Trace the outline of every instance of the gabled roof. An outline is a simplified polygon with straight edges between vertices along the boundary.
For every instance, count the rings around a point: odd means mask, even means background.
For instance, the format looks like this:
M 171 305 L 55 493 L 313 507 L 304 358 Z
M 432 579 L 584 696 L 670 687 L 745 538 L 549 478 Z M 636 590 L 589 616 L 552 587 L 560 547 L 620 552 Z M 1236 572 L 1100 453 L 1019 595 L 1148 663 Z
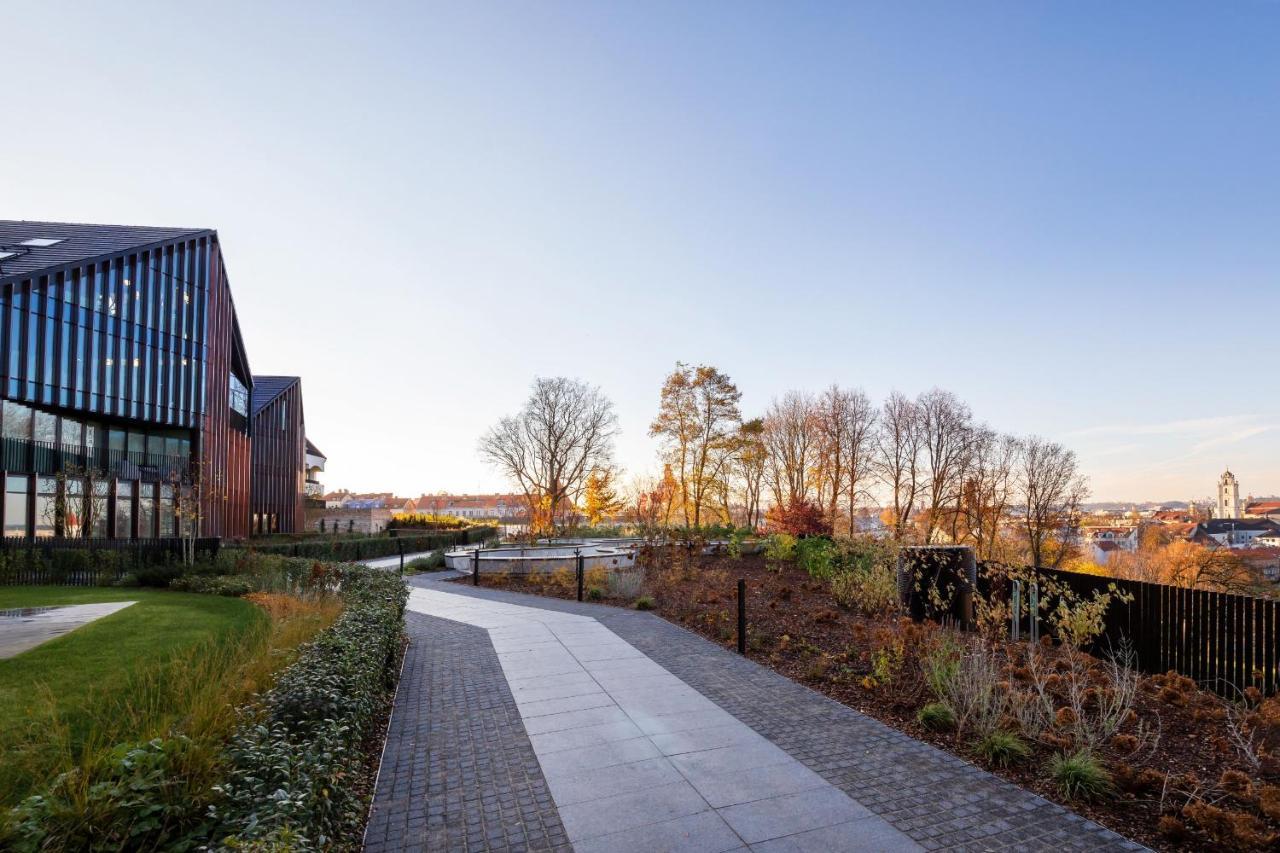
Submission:
M 298 376 L 263 376 L 255 375 L 252 380 L 251 405 L 251 416 L 255 416 L 267 405 L 301 380 Z
M 214 233 L 212 228 L 174 228 L 0 220 L 0 282 L 27 276 L 39 270 L 83 262 L 129 250 L 138 249 L 180 238 Z M 59 240 L 51 246 L 22 245 L 29 240 Z
M 305 453 L 308 455 L 319 457 L 327 460 L 327 456 L 316 447 L 309 438 L 305 438 Z
M 1212 535 L 1219 535 L 1234 532 L 1245 532 L 1260 531 L 1267 532 L 1280 531 L 1280 525 L 1267 519 L 1245 519 L 1212 519 L 1198 524 L 1197 531 Z

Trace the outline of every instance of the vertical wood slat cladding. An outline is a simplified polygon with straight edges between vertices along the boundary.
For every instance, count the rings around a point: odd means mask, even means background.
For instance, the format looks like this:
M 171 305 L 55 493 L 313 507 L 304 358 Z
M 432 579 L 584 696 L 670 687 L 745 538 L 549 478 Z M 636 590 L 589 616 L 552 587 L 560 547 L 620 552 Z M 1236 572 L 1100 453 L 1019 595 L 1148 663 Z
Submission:
M 296 381 L 254 414 L 252 425 L 253 445 L 253 472 L 251 517 L 273 515 L 277 518 L 278 532 L 293 533 L 304 529 L 305 432 L 301 381 Z
M 203 513 L 205 521 L 201 535 L 240 538 L 249 536 L 251 444 L 250 434 L 233 426 L 228 402 L 230 395 L 230 374 L 236 331 L 234 308 L 222 256 L 216 240 L 211 240 L 206 337 L 208 344 L 200 450 L 200 471 L 205 481 Z M 251 382 L 251 377 L 245 376 L 246 386 Z

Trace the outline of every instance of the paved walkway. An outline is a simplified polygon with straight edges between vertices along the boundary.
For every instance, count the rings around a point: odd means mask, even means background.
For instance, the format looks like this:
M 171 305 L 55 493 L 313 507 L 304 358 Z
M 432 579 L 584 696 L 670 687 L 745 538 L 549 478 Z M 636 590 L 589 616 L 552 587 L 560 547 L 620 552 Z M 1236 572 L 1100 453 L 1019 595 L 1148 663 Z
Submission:
M 28 608 L 0 612 L 0 659 L 13 657 L 102 617 L 113 614 L 135 603 L 131 601 Z
M 894 730 L 650 614 L 489 590 L 413 577 L 407 622 L 412 641 L 396 703 L 366 841 L 366 850 L 463 850 L 689 851 L 979 850 L 1133 850 L 1142 848 L 1066 810 Z

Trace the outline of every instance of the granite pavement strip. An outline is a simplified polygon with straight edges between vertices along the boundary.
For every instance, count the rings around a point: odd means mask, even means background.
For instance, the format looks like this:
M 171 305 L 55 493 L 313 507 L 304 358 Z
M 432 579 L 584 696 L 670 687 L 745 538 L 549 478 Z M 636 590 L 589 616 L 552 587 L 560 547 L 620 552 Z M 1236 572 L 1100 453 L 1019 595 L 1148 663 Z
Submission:
M 120 611 L 136 603 L 131 601 L 45 607 L 22 608 L 8 611 L 0 611 L 0 659 L 10 658 L 34 648 L 48 641 L 66 634 L 84 625 Z
M 365 842 L 368 851 L 402 850 L 757 851 L 917 850 L 1143 850 L 1112 832 L 650 614 L 447 583 L 438 574 L 412 577 L 408 628 L 411 638 Z

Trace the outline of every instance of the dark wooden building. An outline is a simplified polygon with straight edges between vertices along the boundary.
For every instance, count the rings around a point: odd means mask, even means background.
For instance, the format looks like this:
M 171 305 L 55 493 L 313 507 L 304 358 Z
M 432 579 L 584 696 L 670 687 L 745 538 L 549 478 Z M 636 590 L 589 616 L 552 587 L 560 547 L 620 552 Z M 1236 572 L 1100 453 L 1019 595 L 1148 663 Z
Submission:
M 211 229 L 156 228 L 0 220 L 0 478 L 5 488 L 0 517 L 5 536 L 150 538 L 175 535 L 179 522 L 175 508 L 175 482 L 199 478 L 202 489 L 201 534 L 207 536 L 242 537 L 250 533 L 251 446 L 250 410 L 253 382 L 235 311 L 217 232 Z
M 253 380 L 251 428 L 252 438 L 251 526 L 253 534 L 301 532 L 305 526 L 304 494 L 306 474 L 305 457 L 307 445 L 301 383 L 300 377 L 282 376 L 255 376 Z

